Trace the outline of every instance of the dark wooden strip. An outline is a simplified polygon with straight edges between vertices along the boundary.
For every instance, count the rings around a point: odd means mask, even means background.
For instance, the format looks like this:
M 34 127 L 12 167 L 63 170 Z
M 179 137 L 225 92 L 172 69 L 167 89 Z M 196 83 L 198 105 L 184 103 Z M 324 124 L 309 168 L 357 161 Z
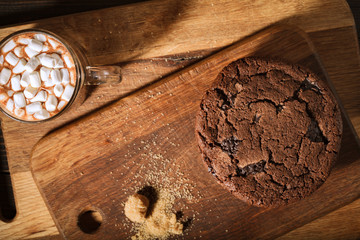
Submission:
M 122 5 L 139 2 L 144 2 L 144 0 L 107 0 L 103 1 L 93 0 L 90 1 L 86 0 L 79 0 L 75 1 L 69 0 L 60 1 L 52 0 L 40 0 L 20 1 L 16 1 L 9 0 L 5 1 L 0 1 L 0 25 L 8 25 L 26 22 L 26 21 L 30 21 L 47 18 L 75 13 L 93 10 L 110 7 Z

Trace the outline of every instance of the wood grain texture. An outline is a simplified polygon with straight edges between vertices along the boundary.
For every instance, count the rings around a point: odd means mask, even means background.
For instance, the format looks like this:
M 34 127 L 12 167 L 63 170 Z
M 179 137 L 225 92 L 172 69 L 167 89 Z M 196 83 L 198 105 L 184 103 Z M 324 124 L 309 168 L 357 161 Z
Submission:
M 280 240 L 287 240 L 298 239 L 317 240 L 322 239 L 333 240 L 342 239 L 351 240 L 355 240 L 360 239 L 360 234 L 359 230 L 360 226 L 360 201 L 359 199 L 325 216 L 321 217 L 310 223 L 305 225 L 282 236 L 277 239 Z M 324 230 L 326 227 L 326 231 Z
M 321 67 L 313 50 L 302 34 L 276 27 L 265 30 L 234 45 L 182 71 L 131 95 L 96 113 L 52 133 L 44 138 L 35 146 L 31 160 L 32 172 L 40 190 L 60 231 L 66 239 L 97 239 L 101 238 L 116 239 L 130 238 L 131 234 L 122 224 L 127 221 L 120 206 L 125 202 L 132 189 L 140 189 L 148 184 L 145 178 L 136 178 L 136 173 L 142 170 L 140 166 L 146 166 L 146 172 L 162 171 L 149 164 L 151 156 L 142 157 L 152 152 L 164 157 L 157 160 L 170 159 L 170 163 L 179 167 L 189 183 L 195 185 L 194 196 L 202 196 L 196 201 L 177 200 L 187 208 L 179 209 L 186 216 L 192 216 L 195 211 L 199 214 L 185 234 L 187 238 L 193 238 L 201 234 L 204 238 L 227 239 L 246 239 L 273 238 L 356 199 L 360 192 L 360 185 L 356 183 L 360 178 L 355 173 L 360 170 L 360 150 L 350 129 L 346 123 L 340 157 L 335 169 L 326 183 L 310 197 L 288 206 L 275 209 L 266 209 L 247 206 L 219 186 L 203 165 L 195 138 L 194 121 L 203 94 L 224 66 L 239 58 L 247 56 L 268 56 L 284 58 L 291 62 L 304 64 L 316 72 L 321 73 Z M 85 209 L 97 209 L 105 220 L 97 232 L 90 235 L 81 231 L 77 225 L 79 215 Z M 166 176 L 182 183 L 183 175 L 165 168 Z
M 1 29 L 0 38 L 14 31 L 31 27 L 39 27 L 54 31 L 66 37 L 71 37 L 86 49 L 93 64 L 111 64 L 120 62 L 128 76 L 118 87 L 102 86 L 89 89 L 90 95 L 82 107 L 73 112 L 64 115 L 57 122 L 32 129 L 1 116 L 11 173 L 28 172 L 30 151 L 35 143 L 48 132 L 97 109 L 143 86 L 158 80 L 161 76 L 165 76 L 180 69 L 185 65 L 195 62 L 222 48 L 275 22 L 291 23 L 304 29 L 310 36 L 328 72 L 338 91 L 342 87 L 341 98 L 347 97 L 343 102 L 355 127 L 360 128 L 359 100 L 356 93 L 360 83 L 353 80 L 359 77 L 359 59 L 353 19 L 350 11 L 345 1 L 329 0 L 320 2 L 314 0 L 285 2 L 281 1 L 257 1 L 255 5 L 252 1 L 243 1 L 241 5 L 236 1 L 188 1 L 184 2 L 170 1 L 156 1 L 55 18 Z M 1 238 L 23 238 L 37 232 L 39 237 L 53 234 L 54 225 L 48 228 L 51 217 L 43 218 L 43 224 L 33 224 L 29 217 L 40 212 L 46 215 L 47 209 L 37 202 L 43 202 L 38 193 L 32 192 L 32 197 L 25 201 L 16 195 L 23 196 L 27 194 L 27 186 L 35 186 L 32 178 L 16 183 L 12 177 L 19 216 L 11 223 L 0 223 Z M 28 226 L 25 231 L 17 231 L 17 226 L 23 224 Z M 103 40 L 95 37 L 108 32 L 110 34 Z M 169 16 L 178 13 L 177 17 Z M 22 146 L 21 152 L 17 147 Z

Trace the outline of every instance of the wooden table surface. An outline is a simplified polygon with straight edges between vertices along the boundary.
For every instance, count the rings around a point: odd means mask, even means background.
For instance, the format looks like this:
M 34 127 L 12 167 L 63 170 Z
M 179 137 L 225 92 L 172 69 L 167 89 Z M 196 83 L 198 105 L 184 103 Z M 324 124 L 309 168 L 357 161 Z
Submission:
M 74 13 L 131 3 L 140 2 L 139 0 L 125 0 L 117 1 L 113 0 L 93 1 L 79 0 L 75 1 L 65 0 L 67 1 L 45 0 L 11 1 L 0 1 L 0 26 L 16 24 L 34 20 Z M 350 204 L 315 220 L 303 226 L 284 235 L 279 239 L 360 239 L 360 200 L 358 199 Z M 7 164 L 6 155 L 2 138 L 0 138 L 0 207 L 2 217 L 6 219 L 12 219 L 15 214 L 14 202 L 11 189 L 10 176 Z M 360 2 L 357 0 L 348 0 L 350 7 L 353 12 L 358 32 L 360 31 Z M 50 237 L 54 239 L 60 238 L 57 236 Z M 50 239 L 48 236 L 43 239 Z

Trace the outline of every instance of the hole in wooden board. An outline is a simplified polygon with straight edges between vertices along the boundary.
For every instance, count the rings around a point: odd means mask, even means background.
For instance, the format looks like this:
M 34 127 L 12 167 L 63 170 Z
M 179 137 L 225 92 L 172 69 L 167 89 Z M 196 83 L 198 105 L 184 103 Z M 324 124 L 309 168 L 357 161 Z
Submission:
M 78 227 L 85 233 L 89 234 L 94 233 L 98 230 L 102 223 L 103 219 L 101 214 L 100 213 L 100 212 L 93 210 L 89 210 L 82 212 L 78 217 Z

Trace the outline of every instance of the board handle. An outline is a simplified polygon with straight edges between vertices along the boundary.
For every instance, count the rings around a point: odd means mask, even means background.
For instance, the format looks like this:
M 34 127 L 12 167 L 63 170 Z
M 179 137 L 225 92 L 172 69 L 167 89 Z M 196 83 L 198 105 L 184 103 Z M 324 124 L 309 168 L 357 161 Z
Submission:
M 84 84 L 87 85 L 98 85 L 106 83 L 109 84 L 117 83 L 121 82 L 122 78 L 121 73 L 121 68 L 118 66 L 86 66 L 86 75 Z

